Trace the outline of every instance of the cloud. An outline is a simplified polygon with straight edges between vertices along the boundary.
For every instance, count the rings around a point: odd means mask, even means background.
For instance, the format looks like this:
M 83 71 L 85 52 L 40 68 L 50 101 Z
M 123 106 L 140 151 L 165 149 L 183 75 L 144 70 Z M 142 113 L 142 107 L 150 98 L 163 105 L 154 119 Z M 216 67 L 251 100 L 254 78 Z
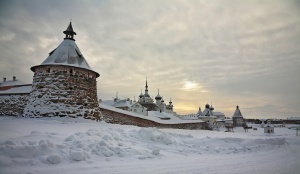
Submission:
M 187 113 L 196 112 L 199 106 L 204 107 L 207 101 L 215 103 L 215 109 L 231 116 L 236 104 L 242 104 L 241 110 L 245 108 L 259 108 L 254 111 L 246 109 L 242 114 L 255 117 L 255 112 L 260 113 L 264 108 L 271 113 L 276 110 L 278 116 L 289 114 L 294 115 L 300 115 L 299 107 L 300 99 L 299 94 L 300 82 L 295 74 L 300 74 L 299 66 L 300 62 L 300 34 L 299 1 L 249 1 L 208 1 L 204 0 L 196 1 L 165 0 L 141 1 L 128 0 L 124 1 L 71 1 L 32 1 L 21 2 L 17 1 L 1 1 L 0 8 L 0 50 L 1 54 L 0 75 L 9 77 L 14 74 L 21 79 L 29 83 L 33 80 L 30 67 L 41 63 L 47 57 L 49 52 L 58 46 L 64 37 L 63 33 L 71 18 L 76 34 L 76 43 L 92 68 L 101 75 L 98 81 L 98 98 L 109 99 L 117 92 L 121 95 L 129 97 L 137 96 L 144 87 L 146 77 L 148 77 L 150 95 L 155 97 L 158 87 L 165 99 L 172 98 L 176 110 L 180 113 Z M 279 107 L 272 108 L 267 104 Z M 260 96 L 259 100 L 252 96 Z

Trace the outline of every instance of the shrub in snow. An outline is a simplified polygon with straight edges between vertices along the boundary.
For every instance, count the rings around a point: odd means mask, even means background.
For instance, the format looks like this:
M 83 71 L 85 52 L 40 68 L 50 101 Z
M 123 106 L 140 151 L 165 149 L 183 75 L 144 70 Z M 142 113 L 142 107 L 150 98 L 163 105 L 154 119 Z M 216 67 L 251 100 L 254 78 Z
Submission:
M 14 145 L 12 146 L 16 145 L 13 141 L 9 140 L 8 140 L 4 142 L 6 143 L 4 144 L 9 145 Z
M 152 154 L 155 155 L 159 155 L 160 151 L 160 149 L 156 149 L 152 151 Z
M 76 139 L 74 135 L 72 135 L 68 137 L 64 140 L 67 141 L 72 141 Z
M 106 157 L 109 157 L 114 155 L 114 152 L 109 149 L 108 148 L 104 146 L 105 147 L 101 146 L 100 149 L 101 153 Z
M 47 157 L 47 161 L 51 163 L 52 164 L 57 164 L 61 162 L 61 157 L 58 155 L 51 155 Z
M 139 136 L 142 136 L 140 137 L 145 138 L 151 140 L 155 142 L 159 142 L 167 145 L 172 144 L 173 144 L 173 141 L 168 137 L 171 137 L 167 134 L 155 128 L 143 128 L 138 131 Z
M 72 152 L 70 155 L 71 159 L 74 161 L 82 161 L 84 158 L 84 156 L 82 152 Z

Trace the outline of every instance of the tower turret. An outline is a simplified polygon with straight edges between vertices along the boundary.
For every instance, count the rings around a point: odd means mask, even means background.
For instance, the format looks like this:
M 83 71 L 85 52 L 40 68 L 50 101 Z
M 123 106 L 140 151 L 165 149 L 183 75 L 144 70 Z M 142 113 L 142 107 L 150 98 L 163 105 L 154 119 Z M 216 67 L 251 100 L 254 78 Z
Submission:
M 66 30 L 63 32 L 66 36 L 59 46 L 49 53 L 49 56 L 39 65 L 30 68 L 34 72 L 32 88 L 31 92 L 29 96 L 28 103 L 24 110 L 24 116 L 29 117 L 42 117 L 61 116 L 76 117 L 81 116 L 85 118 L 100 120 L 98 119 L 102 117 L 97 98 L 97 89 L 96 87 L 97 83 L 96 78 L 100 77 L 100 74 L 91 69 L 75 42 L 74 35 L 76 35 L 70 22 Z
M 75 35 L 77 34 L 73 31 L 73 28 L 71 22 L 70 23 L 66 30 L 62 32 L 67 35 L 66 36 L 64 39 L 70 39 L 75 41 L 74 36 Z

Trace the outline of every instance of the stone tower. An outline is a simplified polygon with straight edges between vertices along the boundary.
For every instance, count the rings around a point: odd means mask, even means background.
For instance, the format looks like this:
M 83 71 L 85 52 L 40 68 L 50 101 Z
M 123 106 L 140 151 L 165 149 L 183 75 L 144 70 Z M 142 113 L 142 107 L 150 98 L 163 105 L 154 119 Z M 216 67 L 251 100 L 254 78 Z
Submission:
M 232 116 L 234 126 L 243 126 L 244 122 L 244 119 L 242 114 L 240 110 L 238 104 L 236 107 L 235 113 L 234 111 L 233 118 Z
M 30 68 L 34 72 L 32 88 L 27 105 L 24 110 L 23 116 L 28 117 L 43 117 L 62 116 L 76 117 L 81 116 L 89 119 L 102 118 L 97 98 L 96 78 L 97 78 L 101 75 L 91 69 L 75 42 L 74 35 L 76 35 L 70 22 L 68 28 L 63 32 L 66 36 L 61 44 L 57 48 L 50 52 L 46 60 L 39 65 Z

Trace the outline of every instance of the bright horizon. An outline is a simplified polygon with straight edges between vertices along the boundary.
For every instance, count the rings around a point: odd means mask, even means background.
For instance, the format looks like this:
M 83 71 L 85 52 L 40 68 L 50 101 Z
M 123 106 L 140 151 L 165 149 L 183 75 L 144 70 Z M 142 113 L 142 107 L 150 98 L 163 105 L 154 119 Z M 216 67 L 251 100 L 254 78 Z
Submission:
M 63 32 L 67 27 L 71 19 L 75 35 L 76 43 L 86 60 L 94 71 L 98 72 L 100 76 L 97 80 L 98 99 L 107 100 L 112 99 L 118 91 L 119 96 L 138 100 L 138 96 L 145 88 L 145 81 L 147 76 L 150 96 L 154 98 L 157 94 L 158 87 L 166 103 L 172 98 L 175 113 L 186 114 L 197 113 L 199 106 L 203 110 L 206 103 L 212 104 L 216 111 L 225 113 L 226 117 L 232 117 L 237 104 L 245 118 L 283 118 L 300 116 L 300 81 L 297 76 L 300 72 L 300 2 L 293 0 L 280 1 L 276 0 L 261 1 L 257 0 L 233 1 L 224 0 L 210 1 L 203 0 L 195 1 L 166 0 L 140 1 L 73 1 L 59 0 L 47 1 L 0 1 L 0 78 L 6 77 L 8 81 L 14 76 L 26 83 L 32 83 L 33 72 L 29 68 L 41 64 L 47 57 L 49 52 L 56 48 L 63 40 L 64 36 Z

